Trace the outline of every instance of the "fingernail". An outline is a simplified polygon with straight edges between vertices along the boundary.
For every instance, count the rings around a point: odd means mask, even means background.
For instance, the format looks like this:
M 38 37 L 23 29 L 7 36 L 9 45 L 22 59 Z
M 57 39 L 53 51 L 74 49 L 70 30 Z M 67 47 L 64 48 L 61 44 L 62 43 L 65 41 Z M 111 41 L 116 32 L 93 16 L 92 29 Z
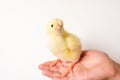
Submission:
M 40 65 L 39 64 L 38 69 L 42 69 L 42 66 Z

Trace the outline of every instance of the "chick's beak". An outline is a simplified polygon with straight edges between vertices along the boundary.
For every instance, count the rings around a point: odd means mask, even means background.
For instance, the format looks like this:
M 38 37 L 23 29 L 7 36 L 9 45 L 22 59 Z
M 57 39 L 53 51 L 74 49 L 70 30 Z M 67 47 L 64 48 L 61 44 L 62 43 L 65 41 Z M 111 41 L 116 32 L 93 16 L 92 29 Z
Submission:
M 56 28 L 56 30 L 60 30 L 61 27 L 60 26 L 56 26 L 55 30 Z
M 60 31 L 62 27 L 62 25 L 58 23 L 57 22 L 55 29 L 58 31 Z

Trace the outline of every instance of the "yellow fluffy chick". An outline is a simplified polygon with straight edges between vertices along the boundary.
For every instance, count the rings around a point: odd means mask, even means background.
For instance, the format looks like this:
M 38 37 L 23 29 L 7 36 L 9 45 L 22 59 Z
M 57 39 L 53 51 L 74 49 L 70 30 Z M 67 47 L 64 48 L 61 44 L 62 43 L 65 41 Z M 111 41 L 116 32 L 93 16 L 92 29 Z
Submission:
M 51 20 L 47 25 L 47 31 L 48 35 L 49 39 L 48 37 L 49 43 L 49 48 L 50 50 L 53 54 L 54 55 L 59 59 L 55 61 L 54 60 L 53 64 L 50 65 L 53 66 L 59 61 L 71 62 L 71 64 L 68 68 L 63 74 L 63 76 L 66 76 L 69 72 L 70 71 L 71 71 L 73 67 L 77 62 L 80 58 L 81 52 L 81 44 L 79 38 L 74 35 L 73 34 L 66 31 L 63 26 L 63 21 L 60 19 L 56 19 L 58 18 Z

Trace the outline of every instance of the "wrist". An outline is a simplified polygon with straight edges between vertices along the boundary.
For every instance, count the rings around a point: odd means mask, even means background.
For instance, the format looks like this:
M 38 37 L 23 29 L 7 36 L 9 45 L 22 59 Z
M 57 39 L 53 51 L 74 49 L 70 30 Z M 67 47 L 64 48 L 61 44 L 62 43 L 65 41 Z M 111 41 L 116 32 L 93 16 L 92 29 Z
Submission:
M 115 80 L 120 80 L 120 64 L 116 64 L 118 65 L 117 68 L 117 73 L 114 79 Z
M 115 67 L 114 74 L 108 79 L 111 80 L 120 80 L 120 64 L 116 63 L 115 62 Z
M 120 80 L 120 64 L 119 64 L 115 62 L 112 63 L 114 63 L 113 66 L 114 64 L 114 69 L 110 71 L 112 71 L 111 77 L 110 75 L 109 78 L 106 80 Z

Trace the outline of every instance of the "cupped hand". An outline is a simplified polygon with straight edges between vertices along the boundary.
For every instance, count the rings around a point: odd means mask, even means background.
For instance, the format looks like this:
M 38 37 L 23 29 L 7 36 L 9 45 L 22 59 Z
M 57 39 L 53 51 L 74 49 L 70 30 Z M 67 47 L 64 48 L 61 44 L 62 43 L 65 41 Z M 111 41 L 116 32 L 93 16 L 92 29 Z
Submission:
M 104 53 L 99 51 L 91 50 L 86 50 L 88 51 L 83 51 L 81 57 L 80 56 L 80 61 L 77 63 L 76 64 L 73 68 L 73 71 L 68 74 L 67 76 L 63 77 L 62 78 L 62 74 L 67 68 L 70 64 L 71 63 L 65 62 L 62 61 L 60 64 L 60 62 L 55 65 L 56 66 L 50 67 L 50 66 L 52 62 L 53 61 L 46 62 L 40 65 L 39 64 L 39 69 L 42 70 L 43 75 L 44 75 L 52 79 L 53 80 L 105 80 L 103 79 L 107 80 L 111 80 L 109 79 L 113 80 L 112 77 L 113 79 L 116 70 L 115 69 L 115 65 L 114 67 L 115 63 Z

